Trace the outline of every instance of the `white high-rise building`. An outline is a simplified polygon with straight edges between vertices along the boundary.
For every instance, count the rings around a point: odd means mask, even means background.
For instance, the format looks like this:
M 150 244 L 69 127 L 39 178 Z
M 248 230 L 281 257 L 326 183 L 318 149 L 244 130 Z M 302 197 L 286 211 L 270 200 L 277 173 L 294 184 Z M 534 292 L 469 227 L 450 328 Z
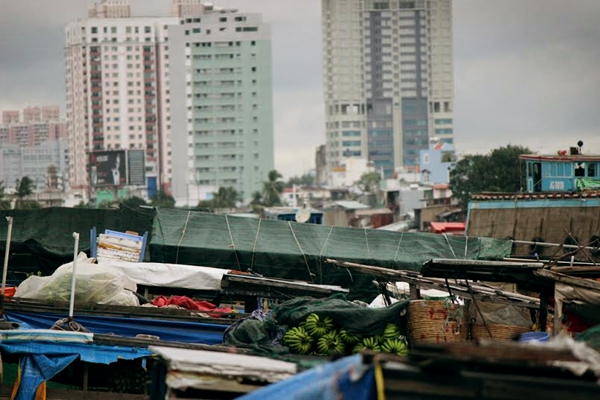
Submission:
M 385 0 L 322 0 L 323 48 L 323 73 L 326 114 L 326 128 L 327 164 L 330 171 L 341 164 L 346 157 L 365 157 L 389 178 L 403 168 L 409 170 L 418 168 L 419 150 L 427 149 L 430 137 L 437 137 L 443 142 L 453 143 L 453 61 L 452 38 L 452 0 Z
M 262 190 L 263 182 L 274 167 L 274 143 L 272 101 L 272 66 L 270 25 L 262 20 L 261 15 L 234 12 L 229 9 L 204 15 L 200 20 L 186 18 L 184 23 L 170 28 L 170 48 L 172 140 L 172 152 L 178 156 L 173 158 L 172 193 L 178 203 L 194 206 L 208 193 L 217 191 L 219 187 L 232 187 L 245 202 L 249 202 L 254 192 Z
M 127 0 L 104 0 L 95 5 L 98 17 L 78 20 L 66 25 L 66 54 L 67 116 L 71 158 L 69 179 L 72 189 L 88 189 L 88 152 L 101 150 L 140 149 L 146 150 L 146 169 L 149 174 L 158 176 L 160 185 L 168 189 L 170 174 L 168 166 L 170 162 L 169 137 L 170 133 L 168 87 L 168 26 L 180 23 L 177 17 L 142 17 L 130 18 L 124 7 L 128 7 Z
M 258 190 L 273 164 L 273 135 L 270 30 L 258 14 L 239 14 L 234 10 L 224 10 L 197 0 L 172 0 L 171 17 L 130 17 L 128 0 L 98 0 L 90 12 L 94 17 L 70 22 L 66 28 L 66 64 L 68 133 L 71 160 L 69 176 L 71 187 L 85 192 L 89 187 L 89 152 L 105 150 L 145 149 L 147 176 L 158 178 L 158 187 L 188 200 L 192 185 L 217 190 L 219 186 L 233 187 L 248 201 L 253 191 Z

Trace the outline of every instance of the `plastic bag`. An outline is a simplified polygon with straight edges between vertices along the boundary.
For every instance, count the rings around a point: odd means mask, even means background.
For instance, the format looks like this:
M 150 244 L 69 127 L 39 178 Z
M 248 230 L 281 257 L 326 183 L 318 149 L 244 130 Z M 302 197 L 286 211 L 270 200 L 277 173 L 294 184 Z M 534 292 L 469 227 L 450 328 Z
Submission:
M 84 253 L 80 253 L 77 258 L 75 305 L 107 304 L 133 306 L 139 306 L 139 301 L 133 292 L 137 291 L 137 285 L 119 270 L 110 267 L 94 264 Z M 60 266 L 50 277 L 31 276 L 19 285 L 15 297 L 28 299 L 45 300 L 55 302 L 70 302 L 73 262 Z

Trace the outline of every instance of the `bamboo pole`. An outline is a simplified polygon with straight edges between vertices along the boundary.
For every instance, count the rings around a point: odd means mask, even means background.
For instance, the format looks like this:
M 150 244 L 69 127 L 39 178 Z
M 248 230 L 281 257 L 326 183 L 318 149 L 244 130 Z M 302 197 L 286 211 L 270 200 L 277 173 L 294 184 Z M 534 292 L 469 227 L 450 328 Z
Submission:
M 72 272 L 71 293 L 69 311 L 69 319 L 73 318 L 75 294 L 76 282 L 76 271 L 78 251 L 79 239 L 79 233 L 75 232 L 73 233 L 74 243 L 74 255 Z

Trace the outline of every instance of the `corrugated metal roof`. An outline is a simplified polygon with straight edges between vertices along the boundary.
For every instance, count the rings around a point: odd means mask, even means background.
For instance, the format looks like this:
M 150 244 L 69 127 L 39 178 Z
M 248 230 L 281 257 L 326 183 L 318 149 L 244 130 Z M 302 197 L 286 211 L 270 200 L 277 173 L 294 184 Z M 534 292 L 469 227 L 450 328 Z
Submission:
M 337 201 L 333 203 L 335 204 L 334 205 L 347 209 L 353 210 L 360 209 L 366 209 L 371 208 L 368 206 L 363 204 L 356 201 Z

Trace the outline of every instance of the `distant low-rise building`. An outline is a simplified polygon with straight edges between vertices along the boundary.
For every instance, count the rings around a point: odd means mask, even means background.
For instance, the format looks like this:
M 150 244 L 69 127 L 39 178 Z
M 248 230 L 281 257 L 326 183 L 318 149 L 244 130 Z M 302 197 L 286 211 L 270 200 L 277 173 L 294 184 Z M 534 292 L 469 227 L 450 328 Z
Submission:
M 455 150 L 453 145 L 449 143 L 438 141 L 434 139 L 427 150 L 420 150 L 420 182 L 424 184 L 449 184 L 450 171 L 455 161 Z
M 330 174 L 329 183 L 332 188 L 347 188 L 353 186 L 364 174 L 375 171 L 374 165 L 365 158 L 349 157 L 345 158 L 341 166 L 333 167 Z
M 0 144 L 0 180 L 8 191 L 16 189 L 16 181 L 26 176 L 33 180 L 35 191 L 43 191 L 53 186 L 51 189 L 60 190 L 65 189 L 66 174 L 69 160 L 68 145 L 65 139 L 58 140 L 49 140 L 35 146 L 20 146 L 16 144 L 6 143 Z

